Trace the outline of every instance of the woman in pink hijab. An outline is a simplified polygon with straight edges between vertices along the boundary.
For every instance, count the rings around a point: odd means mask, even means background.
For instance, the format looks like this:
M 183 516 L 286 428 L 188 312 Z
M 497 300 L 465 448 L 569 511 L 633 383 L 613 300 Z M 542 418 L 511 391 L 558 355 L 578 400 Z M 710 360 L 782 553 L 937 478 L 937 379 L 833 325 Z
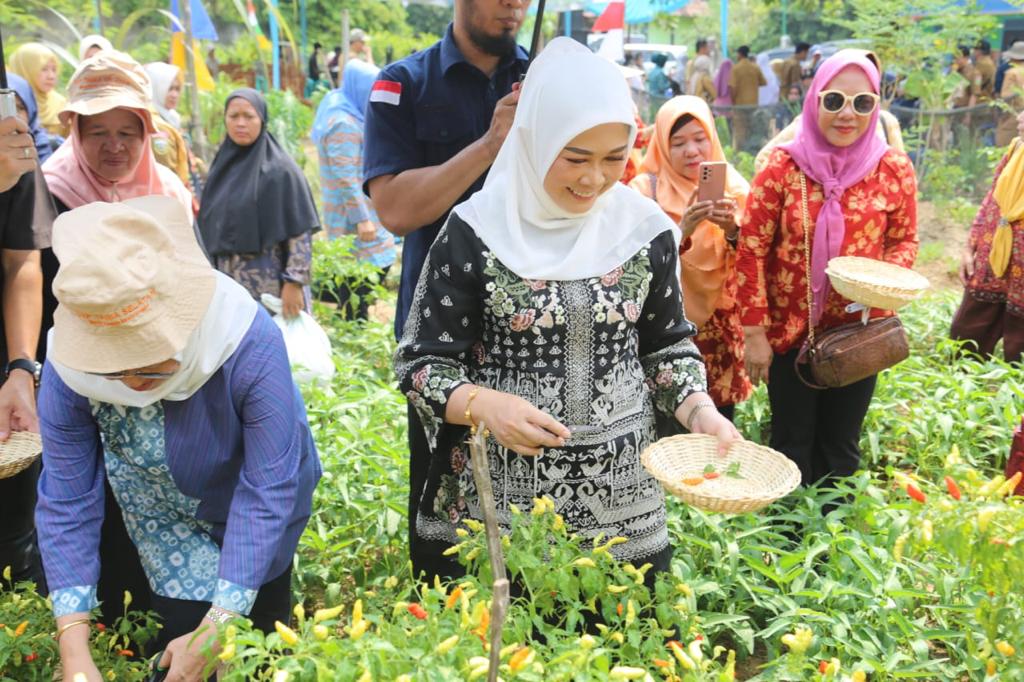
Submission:
M 112 50 L 104 50 L 80 63 L 68 85 L 68 102 L 60 113 L 61 122 L 70 127 L 70 135 L 63 145 L 45 162 L 42 170 L 59 214 L 95 201 L 116 202 L 147 195 L 165 195 L 178 199 L 192 216 L 191 194 L 175 174 L 155 161 L 150 138 L 155 132 L 150 106 L 151 94 L 150 80 L 144 69 L 129 55 Z M 45 355 L 45 341 L 56 305 L 51 286 L 58 264 L 51 249 L 42 252 L 44 283 L 44 305 L 39 355 L 40 361 Z
M 831 289 L 824 267 L 836 256 L 864 256 L 910 268 L 917 254 L 916 181 L 912 164 L 905 154 L 892 149 L 874 133 L 879 115 L 879 70 L 864 50 L 841 50 L 820 66 L 804 100 L 802 124 L 792 142 L 773 151 L 764 169 L 754 178 L 741 228 L 737 259 L 740 286 L 738 294 L 746 346 L 745 366 L 754 383 L 767 382 L 772 411 L 771 446 L 787 455 L 800 467 L 804 484 L 854 473 L 860 465 L 859 441 L 862 424 L 875 389 L 875 376 L 842 388 L 815 390 L 802 383 L 793 364 L 806 339 L 809 319 L 820 332 L 861 319 L 861 311 L 847 308 L 852 303 Z M 810 228 L 810 273 L 806 265 L 801 195 L 802 177 L 806 180 Z M 807 286 L 811 286 L 813 310 L 807 311 Z M 872 309 L 871 318 L 892 314 L 886 311 Z

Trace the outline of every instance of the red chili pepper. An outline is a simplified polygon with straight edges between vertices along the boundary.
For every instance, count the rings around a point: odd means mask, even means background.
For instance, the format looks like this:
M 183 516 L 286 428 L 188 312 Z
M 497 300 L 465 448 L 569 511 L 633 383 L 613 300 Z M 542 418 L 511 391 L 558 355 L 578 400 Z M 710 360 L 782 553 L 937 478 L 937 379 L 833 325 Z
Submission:
M 911 498 L 920 503 L 925 503 L 927 499 L 926 495 L 918 488 L 912 484 L 908 484 L 906 488 L 906 492 Z
M 708 480 L 712 480 L 721 477 L 719 473 L 714 471 L 704 472 L 703 477 Z
M 824 675 L 827 670 L 829 662 L 825 660 L 820 660 L 818 669 L 820 674 Z
M 421 605 L 417 603 L 412 603 L 408 605 L 407 610 L 415 617 L 420 620 L 425 620 L 428 615 Z
M 118 656 L 126 657 L 130 657 L 134 656 L 134 652 L 132 650 L 128 649 L 122 649 L 117 652 Z
M 24 661 L 28 663 L 30 663 L 38 659 L 40 657 L 34 652 L 32 652 L 25 656 Z
M 958 501 L 961 500 L 962 495 L 960 490 L 955 480 L 951 476 L 947 476 L 944 479 L 949 493 L 951 497 Z
M 96 630 L 100 632 L 105 632 L 106 628 L 105 624 L 101 623 L 96 623 L 95 626 Z
M 617 615 L 622 616 L 624 610 L 623 605 L 621 602 L 617 604 L 616 612 L 617 610 Z

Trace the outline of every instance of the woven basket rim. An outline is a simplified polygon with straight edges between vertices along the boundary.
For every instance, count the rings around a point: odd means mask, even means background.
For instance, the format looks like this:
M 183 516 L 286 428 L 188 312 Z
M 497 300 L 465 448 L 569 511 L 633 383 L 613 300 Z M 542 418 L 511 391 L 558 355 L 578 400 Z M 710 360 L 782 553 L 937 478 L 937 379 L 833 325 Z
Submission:
M 859 256 L 840 256 L 830 260 L 826 267 L 826 274 L 843 280 L 850 285 L 882 291 L 888 293 L 905 292 L 916 295 L 930 287 L 930 281 L 923 275 L 911 269 L 883 261 Z M 882 283 L 863 279 L 866 274 L 871 274 L 873 280 L 879 277 L 892 278 L 890 282 Z
M 697 434 L 686 434 L 660 439 L 647 447 L 641 455 L 641 463 L 668 491 L 692 506 L 709 511 L 737 513 L 757 510 L 788 495 L 800 484 L 801 478 L 799 469 L 791 460 L 781 453 L 768 447 L 748 441 L 740 441 L 733 445 L 725 461 L 746 461 L 763 466 L 766 460 L 782 475 L 775 477 L 776 487 L 767 490 L 757 491 L 748 486 L 739 487 L 732 492 L 728 491 L 728 478 L 720 477 L 707 486 L 686 487 L 679 479 L 660 466 L 656 459 L 664 450 L 675 448 L 669 455 L 678 458 L 681 454 L 678 448 L 691 443 L 691 450 L 697 454 L 694 475 L 699 475 L 707 459 L 706 453 L 710 448 L 717 449 L 717 439 L 713 436 Z
M 0 479 L 11 477 L 19 473 L 29 466 L 42 454 L 42 441 L 39 434 L 25 431 L 17 431 L 12 433 L 6 442 L 0 443 Z

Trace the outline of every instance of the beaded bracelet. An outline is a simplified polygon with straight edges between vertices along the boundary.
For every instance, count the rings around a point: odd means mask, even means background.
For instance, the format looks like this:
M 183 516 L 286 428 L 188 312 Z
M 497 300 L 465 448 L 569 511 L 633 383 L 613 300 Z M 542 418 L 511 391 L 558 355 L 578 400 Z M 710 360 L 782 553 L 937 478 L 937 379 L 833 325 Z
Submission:
M 695 416 L 701 409 L 708 408 L 714 408 L 715 406 L 713 402 L 704 401 L 699 403 L 692 408 L 686 420 L 686 427 L 688 431 L 693 432 L 692 424 Z

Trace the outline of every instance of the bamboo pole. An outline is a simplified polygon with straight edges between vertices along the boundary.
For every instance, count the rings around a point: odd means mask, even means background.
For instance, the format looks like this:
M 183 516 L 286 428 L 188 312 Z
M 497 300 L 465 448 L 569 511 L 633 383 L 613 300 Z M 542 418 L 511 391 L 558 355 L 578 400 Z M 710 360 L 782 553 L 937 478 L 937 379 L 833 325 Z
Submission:
M 192 138 L 198 155 L 205 160 L 207 156 L 205 133 L 200 117 L 199 92 L 197 80 L 191 17 L 191 0 L 179 0 L 182 22 L 184 29 L 184 46 L 186 62 L 187 81 L 191 92 L 190 103 L 190 114 L 192 122 Z
M 350 14 L 348 9 L 343 9 L 341 15 L 341 25 L 342 41 L 341 39 L 342 52 L 339 58 L 339 83 L 336 84 L 336 87 L 341 87 L 341 81 L 343 78 L 344 69 L 348 58 L 350 47 Z
M 480 504 L 483 514 L 489 555 L 493 579 L 491 612 L 490 619 L 490 659 L 488 677 L 488 682 L 497 682 L 500 663 L 500 654 L 504 620 L 508 611 L 510 596 L 496 507 L 490 476 L 486 444 L 487 431 L 481 421 L 470 441 L 471 462 Z

